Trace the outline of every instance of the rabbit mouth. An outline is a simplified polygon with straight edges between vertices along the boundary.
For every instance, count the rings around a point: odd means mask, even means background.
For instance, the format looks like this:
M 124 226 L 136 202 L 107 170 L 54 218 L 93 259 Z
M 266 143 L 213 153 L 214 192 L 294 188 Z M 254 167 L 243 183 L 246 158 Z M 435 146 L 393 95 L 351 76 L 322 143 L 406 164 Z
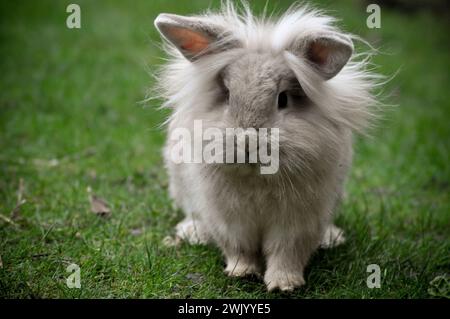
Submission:
M 247 163 L 249 162 L 241 163 L 229 163 L 223 162 L 225 163 L 218 163 L 206 164 L 209 166 L 214 168 L 214 170 L 218 169 L 227 174 L 231 174 L 240 177 L 270 177 L 271 175 L 275 175 L 278 171 L 278 166 L 271 164 L 264 164 L 260 162 L 254 163 Z
M 279 147 L 279 133 L 278 128 L 270 129 L 265 128 L 257 130 L 234 128 L 226 128 L 224 133 L 222 129 L 210 127 L 203 131 L 203 125 L 201 120 L 195 120 L 193 130 L 189 130 L 185 128 L 178 128 L 171 132 L 170 141 L 167 152 L 173 162 L 177 164 L 184 163 L 200 163 L 224 165 L 226 167 L 236 168 L 241 171 L 254 171 L 259 168 L 261 174 L 274 174 L 278 171 Z

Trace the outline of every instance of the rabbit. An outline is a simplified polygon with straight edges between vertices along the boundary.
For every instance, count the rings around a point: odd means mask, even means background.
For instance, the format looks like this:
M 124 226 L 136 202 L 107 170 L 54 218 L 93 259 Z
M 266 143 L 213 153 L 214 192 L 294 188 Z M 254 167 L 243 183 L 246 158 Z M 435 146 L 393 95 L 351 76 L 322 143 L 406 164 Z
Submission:
M 172 154 L 176 141 L 168 138 L 163 151 L 169 178 L 169 195 L 186 216 L 176 227 L 176 238 L 192 244 L 216 244 L 223 253 L 226 264 L 224 272 L 229 276 L 240 277 L 254 275 L 262 277 L 268 290 L 291 291 L 305 284 L 304 271 L 312 254 L 320 247 L 332 247 L 345 242 L 343 231 L 333 224 L 333 214 L 344 193 L 344 184 L 352 162 L 352 141 L 355 133 L 364 133 L 375 117 L 376 95 L 372 92 L 377 85 L 378 75 L 368 69 L 369 59 L 356 59 L 353 42 L 357 37 L 343 32 L 335 26 L 335 19 L 315 9 L 302 5 L 293 6 L 279 18 L 255 17 L 245 2 L 240 9 L 228 0 L 218 11 L 209 11 L 202 15 L 186 16 L 161 13 L 154 22 L 163 39 L 168 58 L 157 77 L 157 89 L 164 101 L 162 107 L 172 110 L 166 122 L 168 136 L 180 127 L 193 133 L 194 121 L 201 120 L 205 128 L 217 128 L 222 131 L 228 128 L 277 128 L 279 132 L 278 144 L 272 150 L 279 153 L 279 167 L 276 173 L 263 175 L 256 164 L 238 164 L 194 162 L 174 163 Z

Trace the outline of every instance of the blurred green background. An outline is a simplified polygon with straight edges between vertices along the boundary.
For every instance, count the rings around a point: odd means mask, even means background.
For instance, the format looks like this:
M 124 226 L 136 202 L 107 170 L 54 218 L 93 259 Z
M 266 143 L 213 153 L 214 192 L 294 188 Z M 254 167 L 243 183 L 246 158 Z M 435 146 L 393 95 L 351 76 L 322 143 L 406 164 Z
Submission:
M 262 281 L 247 279 L 229 279 L 222 273 L 223 261 L 217 248 L 182 245 L 178 248 L 164 247 L 161 242 L 183 215 L 173 209 L 167 195 L 167 180 L 160 157 L 165 132 L 159 126 L 168 114 L 156 109 L 160 102 L 141 103 L 152 84 L 151 75 L 164 58 L 159 48 L 160 40 L 152 22 L 160 12 L 189 14 L 220 6 L 218 1 L 164 1 L 160 0 L 124 1 L 75 1 L 81 8 L 81 29 L 68 29 L 66 7 L 71 1 L 0 1 L 0 297 L 41 298 L 105 298 L 116 297 L 179 298 L 220 297 L 255 298 L 410 298 L 449 297 L 450 241 L 449 163 L 450 111 L 449 70 L 449 11 L 445 1 L 379 1 L 381 8 L 381 29 L 367 29 L 366 1 L 317 1 L 311 2 L 340 19 L 340 27 L 362 36 L 383 52 L 374 58 L 380 72 L 388 76 L 398 73 L 385 88 L 386 103 L 397 105 L 389 109 L 368 138 L 356 140 L 354 166 L 348 184 L 348 196 L 338 213 L 337 224 L 346 231 L 348 240 L 344 246 L 315 254 L 306 273 L 307 285 L 291 294 L 267 293 Z M 366 266 L 377 263 L 382 270 L 381 289 L 368 289 Z M 71 262 L 81 266 L 81 289 L 68 289 L 66 268 Z M 104 216 L 92 213 L 89 198 L 93 193 L 109 203 L 111 213 Z M 293 1 L 269 1 L 269 10 L 284 11 Z M 255 12 L 261 12 L 265 1 L 251 1 Z

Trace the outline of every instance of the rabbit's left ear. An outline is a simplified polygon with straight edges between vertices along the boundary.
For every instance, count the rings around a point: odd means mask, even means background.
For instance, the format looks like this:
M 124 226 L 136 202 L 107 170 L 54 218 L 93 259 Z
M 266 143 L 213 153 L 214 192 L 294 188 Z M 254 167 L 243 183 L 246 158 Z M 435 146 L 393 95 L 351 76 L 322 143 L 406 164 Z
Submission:
M 347 63 L 353 52 L 354 48 L 351 38 L 345 35 L 337 33 L 327 33 L 306 40 L 306 45 L 304 44 L 298 47 L 293 50 L 296 55 L 300 55 L 308 60 L 318 72 L 326 81 L 336 76 Z
M 193 61 L 204 55 L 214 53 L 223 50 L 228 49 L 231 43 L 223 43 L 220 41 L 225 35 L 225 30 L 201 18 L 187 17 L 171 14 L 160 14 L 156 19 L 154 23 L 156 27 L 163 37 L 173 44 L 188 60 Z

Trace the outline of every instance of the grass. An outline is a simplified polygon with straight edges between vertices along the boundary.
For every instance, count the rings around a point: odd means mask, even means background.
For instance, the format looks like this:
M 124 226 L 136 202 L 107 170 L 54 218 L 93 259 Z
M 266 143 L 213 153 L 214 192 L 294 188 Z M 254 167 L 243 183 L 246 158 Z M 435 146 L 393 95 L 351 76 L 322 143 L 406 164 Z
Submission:
M 388 112 L 369 139 L 357 139 L 354 166 L 348 184 L 348 196 L 338 213 L 337 224 L 346 230 L 348 241 L 343 247 L 315 253 L 306 273 L 307 286 L 291 294 L 267 293 L 261 281 L 226 278 L 222 272 L 224 264 L 217 248 L 183 245 L 178 248 L 165 248 L 161 242 L 183 215 L 173 209 L 167 194 L 167 179 L 161 162 L 161 149 L 165 133 L 157 127 L 167 114 L 156 110 L 157 102 L 144 108 L 140 103 L 152 82 L 147 70 L 162 62 L 158 47 L 159 39 L 151 23 L 159 12 L 191 13 L 201 11 L 209 5 L 208 1 L 171 2 L 163 1 L 79 1 L 82 11 L 82 29 L 70 30 L 65 27 L 67 1 L 27 1 L 1 2 L 0 9 L 0 296 L 4 298 L 218 298 L 425 298 L 449 295 L 448 279 L 450 263 L 449 139 L 450 135 L 449 46 L 446 16 L 423 12 L 407 14 L 382 7 L 382 29 L 367 30 L 365 8 L 357 1 L 322 1 L 319 5 L 342 19 L 342 25 L 348 30 L 363 36 L 387 53 L 374 58 L 381 72 L 388 75 L 402 69 L 385 90 L 392 95 L 387 102 L 399 105 Z M 111 204 L 111 217 L 103 218 L 90 212 L 87 187 Z M 81 266 L 81 289 L 69 289 L 66 285 L 66 268 L 71 262 Z M 368 289 L 366 266 L 377 263 L 381 269 L 381 289 Z M 279 1 L 277 9 L 288 7 L 289 1 Z M 440 290 L 430 281 L 441 280 Z M 27 201 L 17 208 L 18 197 Z

